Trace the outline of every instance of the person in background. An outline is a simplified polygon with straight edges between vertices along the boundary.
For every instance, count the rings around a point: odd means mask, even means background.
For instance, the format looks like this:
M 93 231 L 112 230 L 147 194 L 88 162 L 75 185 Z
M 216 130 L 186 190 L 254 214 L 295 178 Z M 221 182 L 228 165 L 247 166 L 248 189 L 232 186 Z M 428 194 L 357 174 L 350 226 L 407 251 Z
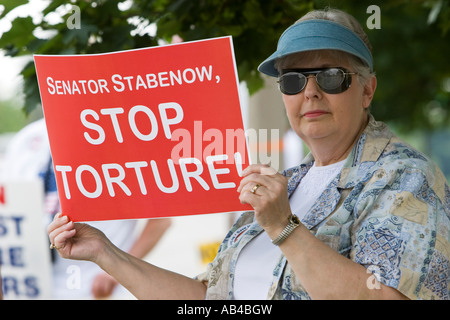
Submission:
M 46 220 L 42 223 L 46 226 L 60 209 L 53 166 L 51 159 L 50 150 L 44 118 L 30 124 L 16 134 L 8 146 L 4 158 L 4 169 L 0 174 L 0 178 L 8 180 L 19 180 L 23 181 L 37 179 L 42 179 L 45 192 L 45 206 Z M 126 297 L 127 293 L 121 285 L 117 288 L 118 282 L 94 264 L 86 261 L 72 261 L 62 258 L 57 255 L 52 255 L 53 295 L 54 299 L 78 299 L 115 297 L 116 298 Z M 144 258 L 159 241 L 171 224 L 171 219 L 153 219 L 147 221 L 139 234 L 137 220 L 105 221 L 93 222 L 89 223 L 106 233 L 118 247 L 139 258 Z
M 431 160 L 395 136 L 385 124 L 374 119 L 369 108 L 377 86 L 370 43 L 363 29 L 353 16 L 339 10 L 330 9 L 311 11 L 281 34 L 276 51 L 259 66 L 259 71 L 277 79 L 291 127 L 308 146 L 310 151 L 301 164 L 279 173 L 265 165 L 251 165 L 243 170 L 241 182 L 237 190 L 240 201 L 251 205 L 255 210 L 242 214 L 223 241 L 215 259 L 203 274 L 194 279 L 162 269 L 131 256 L 118 248 L 101 232 L 85 224 L 73 223 L 64 213 L 56 215 L 48 230 L 50 240 L 60 255 L 67 258 L 93 261 L 130 290 L 138 298 L 155 299 L 449 299 L 450 229 L 450 189 L 443 174 Z

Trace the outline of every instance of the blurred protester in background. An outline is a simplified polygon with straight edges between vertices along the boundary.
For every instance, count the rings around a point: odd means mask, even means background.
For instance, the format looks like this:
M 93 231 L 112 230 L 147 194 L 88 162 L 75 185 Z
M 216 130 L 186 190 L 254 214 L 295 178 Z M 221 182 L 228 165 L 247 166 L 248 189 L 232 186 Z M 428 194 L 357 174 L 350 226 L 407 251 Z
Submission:
M 54 214 L 60 211 L 60 207 L 45 123 L 44 118 L 28 125 L 14 136 L 7 148 L 4 159 L 3 169 L 0 173 L 0 179 L 15 181 L 23 181 L 39 179 L 43 181 L 45 193 L 45 214 L 43 228 L 53 219 Z M 119 298 L 128 295 L 122 286 L 116 288 L 118 284 L 116 280 L 103 271 L 95 264 L 84 261 L 72 261 L 60 258 L 57 254 L 52 254 L 53 295 L 54 299 L 77 299 L 114 297 Z M 171 219 L 153 219 L 147 221 L 143 227 L 138 225 L 137 220 L 106 221 L 90 222 L 91 225 L 103 231 L 119 247 L 134 256 L 144 258 L 158 242 L 171 224 Z

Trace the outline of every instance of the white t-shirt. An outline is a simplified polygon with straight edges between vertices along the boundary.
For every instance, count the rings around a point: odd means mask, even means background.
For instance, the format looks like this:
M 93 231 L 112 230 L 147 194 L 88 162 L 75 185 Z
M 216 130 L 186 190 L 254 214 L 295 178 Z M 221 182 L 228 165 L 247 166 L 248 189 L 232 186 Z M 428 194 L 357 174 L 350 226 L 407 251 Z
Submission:
M 326 166 L 317 166 L 314 164 L 303 178 L 299 185 L 290 197 L 290 206 L 293 214 L 298 216 L 297 217 L 301 220 L 306 214 L 325 189 L 342 169 L 346 160 Z
M 233 294 L 235 299 L 240 300 L 259 300 L 266 299 L 273 277 L 273 272 L 277 262 L 282 253 L 278 246 L 273 245 L 267 233 L 262 232 L 243 248 L 239 255 L 236 265 Z M 343 168 L 345 160 L 340 162 L 326 166 L 319 167 L 314 164 L 310 169 L 292 195 L 289 200 L 292 213 L 302 219 L 317 199 L 325 189 Z

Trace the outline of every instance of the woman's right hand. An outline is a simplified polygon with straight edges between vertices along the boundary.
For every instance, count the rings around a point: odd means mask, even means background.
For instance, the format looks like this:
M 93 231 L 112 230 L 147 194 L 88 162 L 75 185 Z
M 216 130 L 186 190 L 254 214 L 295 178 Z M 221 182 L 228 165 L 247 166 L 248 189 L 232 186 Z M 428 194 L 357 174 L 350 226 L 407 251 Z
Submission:
M 100 252 L 108 241 L 104 234 L 99 230 L 86 224 L 70 221 L 68 217 L 58 213 L 54 218 L 51 224 L 46 228 L 49 235 L 50 242 L 58 252 L 61 257 L 69 259 L 95 261 Z

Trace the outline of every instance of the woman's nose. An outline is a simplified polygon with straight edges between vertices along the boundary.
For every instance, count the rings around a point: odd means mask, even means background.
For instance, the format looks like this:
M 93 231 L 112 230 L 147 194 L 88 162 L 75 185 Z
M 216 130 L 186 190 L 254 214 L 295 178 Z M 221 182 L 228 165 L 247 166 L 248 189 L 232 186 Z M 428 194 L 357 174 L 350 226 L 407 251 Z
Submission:
M 322 94 L 322 92 L 316 81 L 315 77 L 311 75 L 309 77 L 308 75 L 308 80 L 306 86 L 304 90 L 304 94 L 306 98 L 311 99 L 320 99 Z

